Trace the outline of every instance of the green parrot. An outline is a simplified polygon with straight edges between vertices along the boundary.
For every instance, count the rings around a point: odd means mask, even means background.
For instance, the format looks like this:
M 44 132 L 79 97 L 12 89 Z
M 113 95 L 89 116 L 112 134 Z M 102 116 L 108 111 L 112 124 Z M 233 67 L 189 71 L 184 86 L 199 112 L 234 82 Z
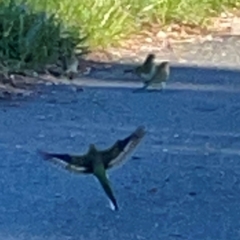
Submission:
M 125 73 L 132 72 L 133 72 L 141 78 L 142 78 L 144 82 L 149 81 L 152 77 L 154 74 L 156 70 L 156 67 L 154 63 L 155 57 L 155 55 L 153 54 L 148 54 L 143 64 L 133 69 L 128 69 L 124 71 Z
M 167 61 L 162 61 L 158 66 L 157 64 L 156 69 L 154 74 L 150 80 L 144 82 L 144 86 L 141 88 L 133 91 L 133 92 L 137 92 L 141 90 L 144 90 L 150 86 L 161 87 L 161 89 L 164 89 L 166 85 L 166 81 L 168 80 L 170 73 L 170 69 L 169 62 Z
M 105 192 L 110 200 L 110 204 L 112 209 L 117 211 L 119 208 L 115 197 L 112 190 L 111 185 L 106 173 L 106 170 L 121 164 L 126 158 L 136 147 L 140 142 L 144 136 L 146 132 L 144 126 L 139 126 L 134 132 L 124 139 L 118 140 L 109 148 L 105 150 L 98 150 L 94 144 L 90 144 L 88 152 L 84 155 L 76 155 L 56 153 L 50 153 L 38 150 L 45 160 L 51 159 L 60 160 L 65 165 L 65 169 L 75 173 L 92 174 L 97 178 Z

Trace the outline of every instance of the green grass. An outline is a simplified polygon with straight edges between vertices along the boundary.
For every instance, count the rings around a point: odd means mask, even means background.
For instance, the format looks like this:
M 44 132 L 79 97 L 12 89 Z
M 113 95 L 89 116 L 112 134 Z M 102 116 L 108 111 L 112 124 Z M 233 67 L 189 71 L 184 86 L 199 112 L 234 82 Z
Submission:
M 55 15 L 51 14 L 47 14 L 43 11 L 36 11 L 24 4 L 18 4 L 18 2 L 14 0 L 9 1 L 5 0 L 0 2 L 0 73 L 3 74 L 25 72 L 29 70 L 33 70 L 37 71 L 45 69 L 46 65 L 55 63 L 60 60 L 64 61 L 72 56 L 80 43 L 83 43 L 83 39 L 81 39 L 79 32 L 79 27 L 77 30 L 74 28 L 65 26 L 61 19 L 57 19 Z
M 187 23 L 197 25 L 205 26 L 208 24 L 209 16 L 213 16 L 229 8 L 239 6 L 240 0 L 156 0 L 89 0 L 85 1 L 81 0 L 26 0 L 39 9 L 43 9 L 52 12 L 56 11 L 59 17 L 66 23 L 81 28 L 83 32 L 89 35 L 89 44 L 93 47 L 104 47 L 115 44 L 120 40 L 128 37 L 130 33 L 135 33 L 141 30 L 143 25 L 159 22 L 161 26 L 173 22 Z
M 87 42 L 93 49 L 116 45 L 131 34 L 138 33 L 145 27 L 155 23 L 159 23 L 159 30 L 164 26 L 172 22 L 204 26 L 208 24 L 209 17 L 216 15 L 228 9 L 240 6 L 240 0 L 131 0 L 28 0 L 0 0 L 0 72 L 10 69 L 16 71 L 24 69 L 38 69 L 66 57 L 70 57 L 78 49 L 83 50 L 83 44 L 87 43 L 81 38 L 87 35 Z

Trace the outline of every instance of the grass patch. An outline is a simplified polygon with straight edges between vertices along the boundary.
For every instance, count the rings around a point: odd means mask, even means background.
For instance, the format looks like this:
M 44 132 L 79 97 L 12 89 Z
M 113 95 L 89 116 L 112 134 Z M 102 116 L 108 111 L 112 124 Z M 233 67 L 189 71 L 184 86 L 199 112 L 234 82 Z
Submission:
M 139 32 L 145 27 L 154 23 L 158 23 L 160 27 L 172 22 L 204 26 L 208 24 L 209 17 L 229 9 L 240 6 L 240 0 L 135 0 L 70 0 L 0 0 L 0 72 L 10 69 L 14 71 L 19 71 L 23 69 L 38 69 L 55 62 L 60 59 L 71 57 L 77 49 L 83 50 L 84 39 L 80 36 L 88 36 L 88 44 L 93 48 L 112 46 L 116 45 L 122 40 L 131 34 Z
M 56 14 L 48 14 L 44 11 L 37 11 L 31 8 L 26 4 L 21 4 L 20 2 L 13 0 L 9 1 L 5 0 L 0 2 L 0 72 L 3 74 L 26 72 L 28 70 L 34 70 L 38 71 L 44 69 L 45 65 L 56 63 L 59 59 L 71 58 L 77 47 L 82 41 L 79 35 L 79 29 L 64 26 L 63 22 L 54 15 Z
M 89 44 L 93 47 L 105 46 L 113 45 L 131 34 L 140 31 L 146 24 L 157 23 L 164 25 L 173 22 L 195 25 L 206 26 L 210 16 L 214 16 L 227 9 L 239 6 L 240 0 L 156 0 L 89 0 L 85 1 L 79 0 L 26 0 L 39 9 L 46 10 L 52 12 L 56 12 L 60 19 L 61 19 L 70 26 L 81 27 L 84 33 L 89 34 Z

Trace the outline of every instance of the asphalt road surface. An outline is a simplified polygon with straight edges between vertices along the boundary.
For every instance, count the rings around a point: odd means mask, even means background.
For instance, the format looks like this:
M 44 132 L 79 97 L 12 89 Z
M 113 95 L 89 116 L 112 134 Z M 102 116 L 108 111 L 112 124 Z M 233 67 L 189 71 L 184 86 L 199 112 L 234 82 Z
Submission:
M 39 86 L 40 94 L 27 98 L 0 102 L 0 150 L 1 154 L 0 169 L 0 239 L 73 240 L 143 240 L 240 240 L 240 89 L 239 72 L 232 70 L 180 68 L 173 70 L 173 77 L 165 91 L 153 92 L 131 93 L 138 83 L 125 83 L 120 86 L 87 88 L 82 92 L 74 92 L 70 86 Z M 100 148 L 108 147 L 118 139 L 123 138 L 133 131 L 138 125 L 145 125 L 147 134 L 130 159 L 122 167 L 108 172 L 120 207 L 120 212 L 113 212 L 101 188 L 92 176 L 86 176 L 71 174 L 44 160 L 37 154 L 36 149 L 59 152 L 84 153 L 90 143 L 95 143 Z

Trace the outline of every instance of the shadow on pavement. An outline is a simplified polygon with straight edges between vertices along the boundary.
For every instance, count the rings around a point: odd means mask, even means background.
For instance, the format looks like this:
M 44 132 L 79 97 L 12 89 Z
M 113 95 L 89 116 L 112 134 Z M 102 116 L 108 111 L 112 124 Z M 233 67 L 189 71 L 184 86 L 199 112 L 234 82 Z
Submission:
M 167 84 L 167 88 L 172 89 L 192 89 L 199 90 L 208 88 L 209 90 L 224 91 L 240 91 L 240 71 L 237 69 L 209 67 L 197 66 L 190 66 L 186 64 L 182 65 L 173 63 L 171 65 L 171 72 L 169 80 Z M 74 83 L 85 86 L 100 87 L 124 87 L 122 88 L 140 87 L 142 83 L 140 78 L 132 73 L 124 73 L 124 70 L 129 69 L 135 68 L 137 65 L 134 63 L 119 63 L 115 62 L 109 63 L 105 63 L 89 62 L 89 65 L 93 66 L 91 71 L 88 75 L 82 76 L 78 78 L 73 80 Z M 103 66 L 108 66 L 106 68 Z
M 240 95 L 236 92 L 239 88 L 239 71 L 198 67 L 173 66 L 167 91 L 154 93 L 149 97 L 145 94 L 132 94 L 129 90 L 91 89 L 81 92 L 73 92 L 69 86 L 41 86 L 41 93 L 33 100 L 22 102 L 15 108 L 10 108 L 2 102 L 0 106 L 0 148 L 2 161 L 0 163 L 1 174 L 0 185 L 1 192 L 0 203 L 0 239 L 40 239 L 82 240 L 147 239 L 185 239 L 234 240 L 239 238 L 240 186 L 239 178 L 240 172 L 239 150 L 240 146 L 239 136 L 240 128 Z M 110 173 L 110 178 L 115 190 L 121 209 L 119 213 L 111 212 L 102 191 L 92 178 L 76 176 L 60 170 L 45 162 L 37 155 L 36 150 L 40 149 L 61 152 L 85 152 L 89 143 L 95 143 L 99 148 L 108 146 L 118 138 L 123 137 L 140 124 L 146 126 L 148 133 L 141 147 L 138 148 L 134 161 L 130 161 L 120 169 Z M 96 69 L 87 77 L 83 77 L 81 81 L 108 81 L 113 85 L 120 80 L 125 89 L 129 82 L 139 82 L 138 78 L 131 75 L 124 75 L 123 70 L 135 66 L 130 64 L 115 64 L 109 69 Z M 183 84 L 181 89 L 178 84 Z

